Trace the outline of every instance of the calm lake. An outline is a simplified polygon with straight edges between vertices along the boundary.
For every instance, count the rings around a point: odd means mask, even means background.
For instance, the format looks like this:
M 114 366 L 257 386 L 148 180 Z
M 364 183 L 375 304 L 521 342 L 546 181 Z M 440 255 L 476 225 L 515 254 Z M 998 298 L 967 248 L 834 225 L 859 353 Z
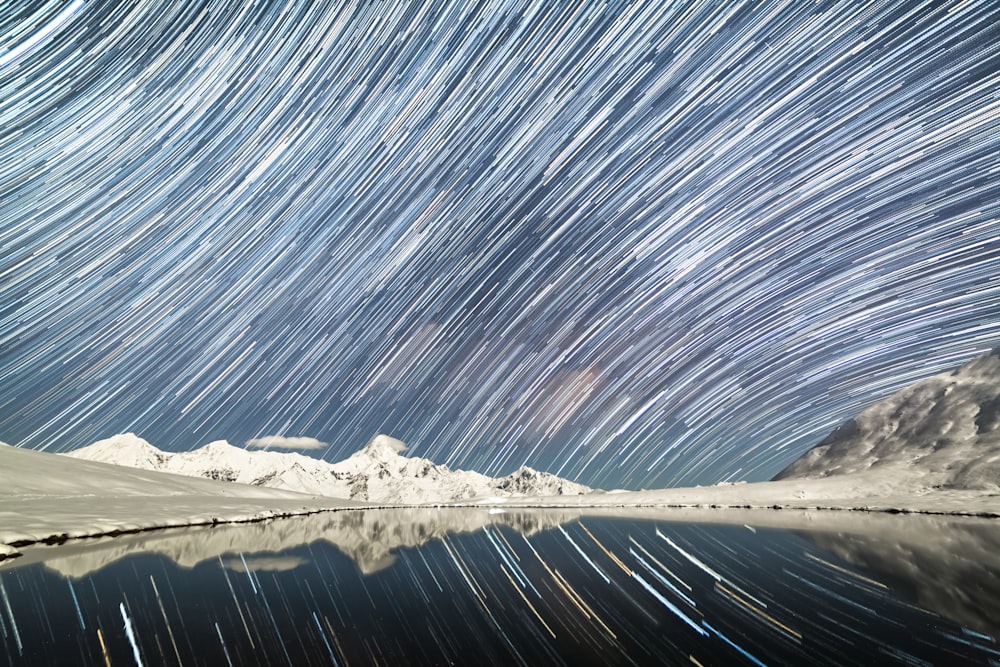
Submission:
M 444 510 L 344 511 L 250 525 L 162 531 L 27 549 L 24 557 L 0 564 L 0 665 L 653 665 L 1000 664 L 1000 550 L 1000 522 L 837 512 L 622 510 L 617 512 Z

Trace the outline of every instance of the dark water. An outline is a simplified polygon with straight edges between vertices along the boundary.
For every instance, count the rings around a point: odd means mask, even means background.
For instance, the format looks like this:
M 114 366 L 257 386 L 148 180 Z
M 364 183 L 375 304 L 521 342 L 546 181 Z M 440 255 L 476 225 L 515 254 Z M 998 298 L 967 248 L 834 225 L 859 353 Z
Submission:
M 688 523 L 661 512 L 622 518 L 549 512 L 488 515 L 485 511 L 433 510 L 338 513 L 250 526 L 166 532 L 39 550 L 0 568 L 0 665 L 355 665 L 448 664 L 471 665 L 655 665 L 1000 664 L 1000 644 L 990 636 L 997 634 L 999 523 L 935 523 L 904 517 L 855 529 L 837 523 L 793 530 L 750 523 Z

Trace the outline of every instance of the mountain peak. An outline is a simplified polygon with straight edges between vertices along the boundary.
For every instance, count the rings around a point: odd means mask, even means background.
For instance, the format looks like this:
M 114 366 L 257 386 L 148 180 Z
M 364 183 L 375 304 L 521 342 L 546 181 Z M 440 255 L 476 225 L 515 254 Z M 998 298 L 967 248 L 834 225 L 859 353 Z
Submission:
M 399 457 L 407 449 L 407 445 L 403 442 L 399 440 L 383 434 L 378 434 L 360 451 L 374 459 L 382 461 L 391 461 Z
M 125 447 L 130 447 L 144 449 L 152 448 L 160 451 L 147 441 L 133 432 L 127 432 L 125 433 L 117 434 L 103 440 L 97 441 L 90 446 L 99 445 Z
M 242 452 L 247 451 L 231 444 L 226 440 L 217 440 L 207 443 L 193 451 L 201 451 L 207 453 L 226 453 L 235 451 Z
M 85 447 L 73 451 L 67 454 L 76 458 L 117 463 L 128 466 L 151 469 L 165 460 L 169 455 L 154 446 L 144 439 L 132 432 L 115 435 L 105 439 L 97 441 Z

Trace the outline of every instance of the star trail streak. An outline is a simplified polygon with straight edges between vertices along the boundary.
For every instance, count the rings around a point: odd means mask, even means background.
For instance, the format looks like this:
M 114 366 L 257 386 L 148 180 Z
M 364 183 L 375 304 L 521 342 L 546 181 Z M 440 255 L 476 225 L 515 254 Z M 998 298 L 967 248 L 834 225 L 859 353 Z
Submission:
M 339 459 L 382 431 L 411 443 L 414 454 L 496 475 L 525 463 L 597 486 L 643 487 L 768 478 L 857 410 L 909 382 L 962 362 L 1000 342 L 1000 9 L 991 2 L 856 3 L 852 2 L 368 3 L 17 1 L 0 13 L 0 440 L 59 452 L 132 430 L 167 450 L 185 450 L 222 437 L 236 443 L 268 435 L 309 436 L 330 444 L 323 457 Z

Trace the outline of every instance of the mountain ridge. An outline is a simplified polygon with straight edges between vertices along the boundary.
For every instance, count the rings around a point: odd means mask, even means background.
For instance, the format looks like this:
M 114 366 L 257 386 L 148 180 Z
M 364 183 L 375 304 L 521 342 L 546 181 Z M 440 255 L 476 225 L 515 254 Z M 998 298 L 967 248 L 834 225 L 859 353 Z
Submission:
M 524 466 L 507 476 L 494 478 L 472 471 L 454 470 L 426 459 L 402 456 L 407 447 L 401 440 L 378 434 L 361 449 L 342 461 L 331 463 L 293 452 L 247 451 L 224 441 L 214 441 L 190 451 L 177 453 L 164 452 L 132 432 L 114 436 L 64 454 L 70 457 L 163 472 L 295 491 L 314 495 L 368 502 L 411 504 L 450 502 L 491 497 L 573 495 L 592 493 L 594 489 Z
M 923 478 L 928 487 L 935 488 L 1000 492 L 1000 347 L 975 358 L 955 369 L 935 375 L 905 387 L 874 404 L 843 424 L 774 477 L 775 481 L 795 479 L 822 479 L 872 470 L 891 475 Z

